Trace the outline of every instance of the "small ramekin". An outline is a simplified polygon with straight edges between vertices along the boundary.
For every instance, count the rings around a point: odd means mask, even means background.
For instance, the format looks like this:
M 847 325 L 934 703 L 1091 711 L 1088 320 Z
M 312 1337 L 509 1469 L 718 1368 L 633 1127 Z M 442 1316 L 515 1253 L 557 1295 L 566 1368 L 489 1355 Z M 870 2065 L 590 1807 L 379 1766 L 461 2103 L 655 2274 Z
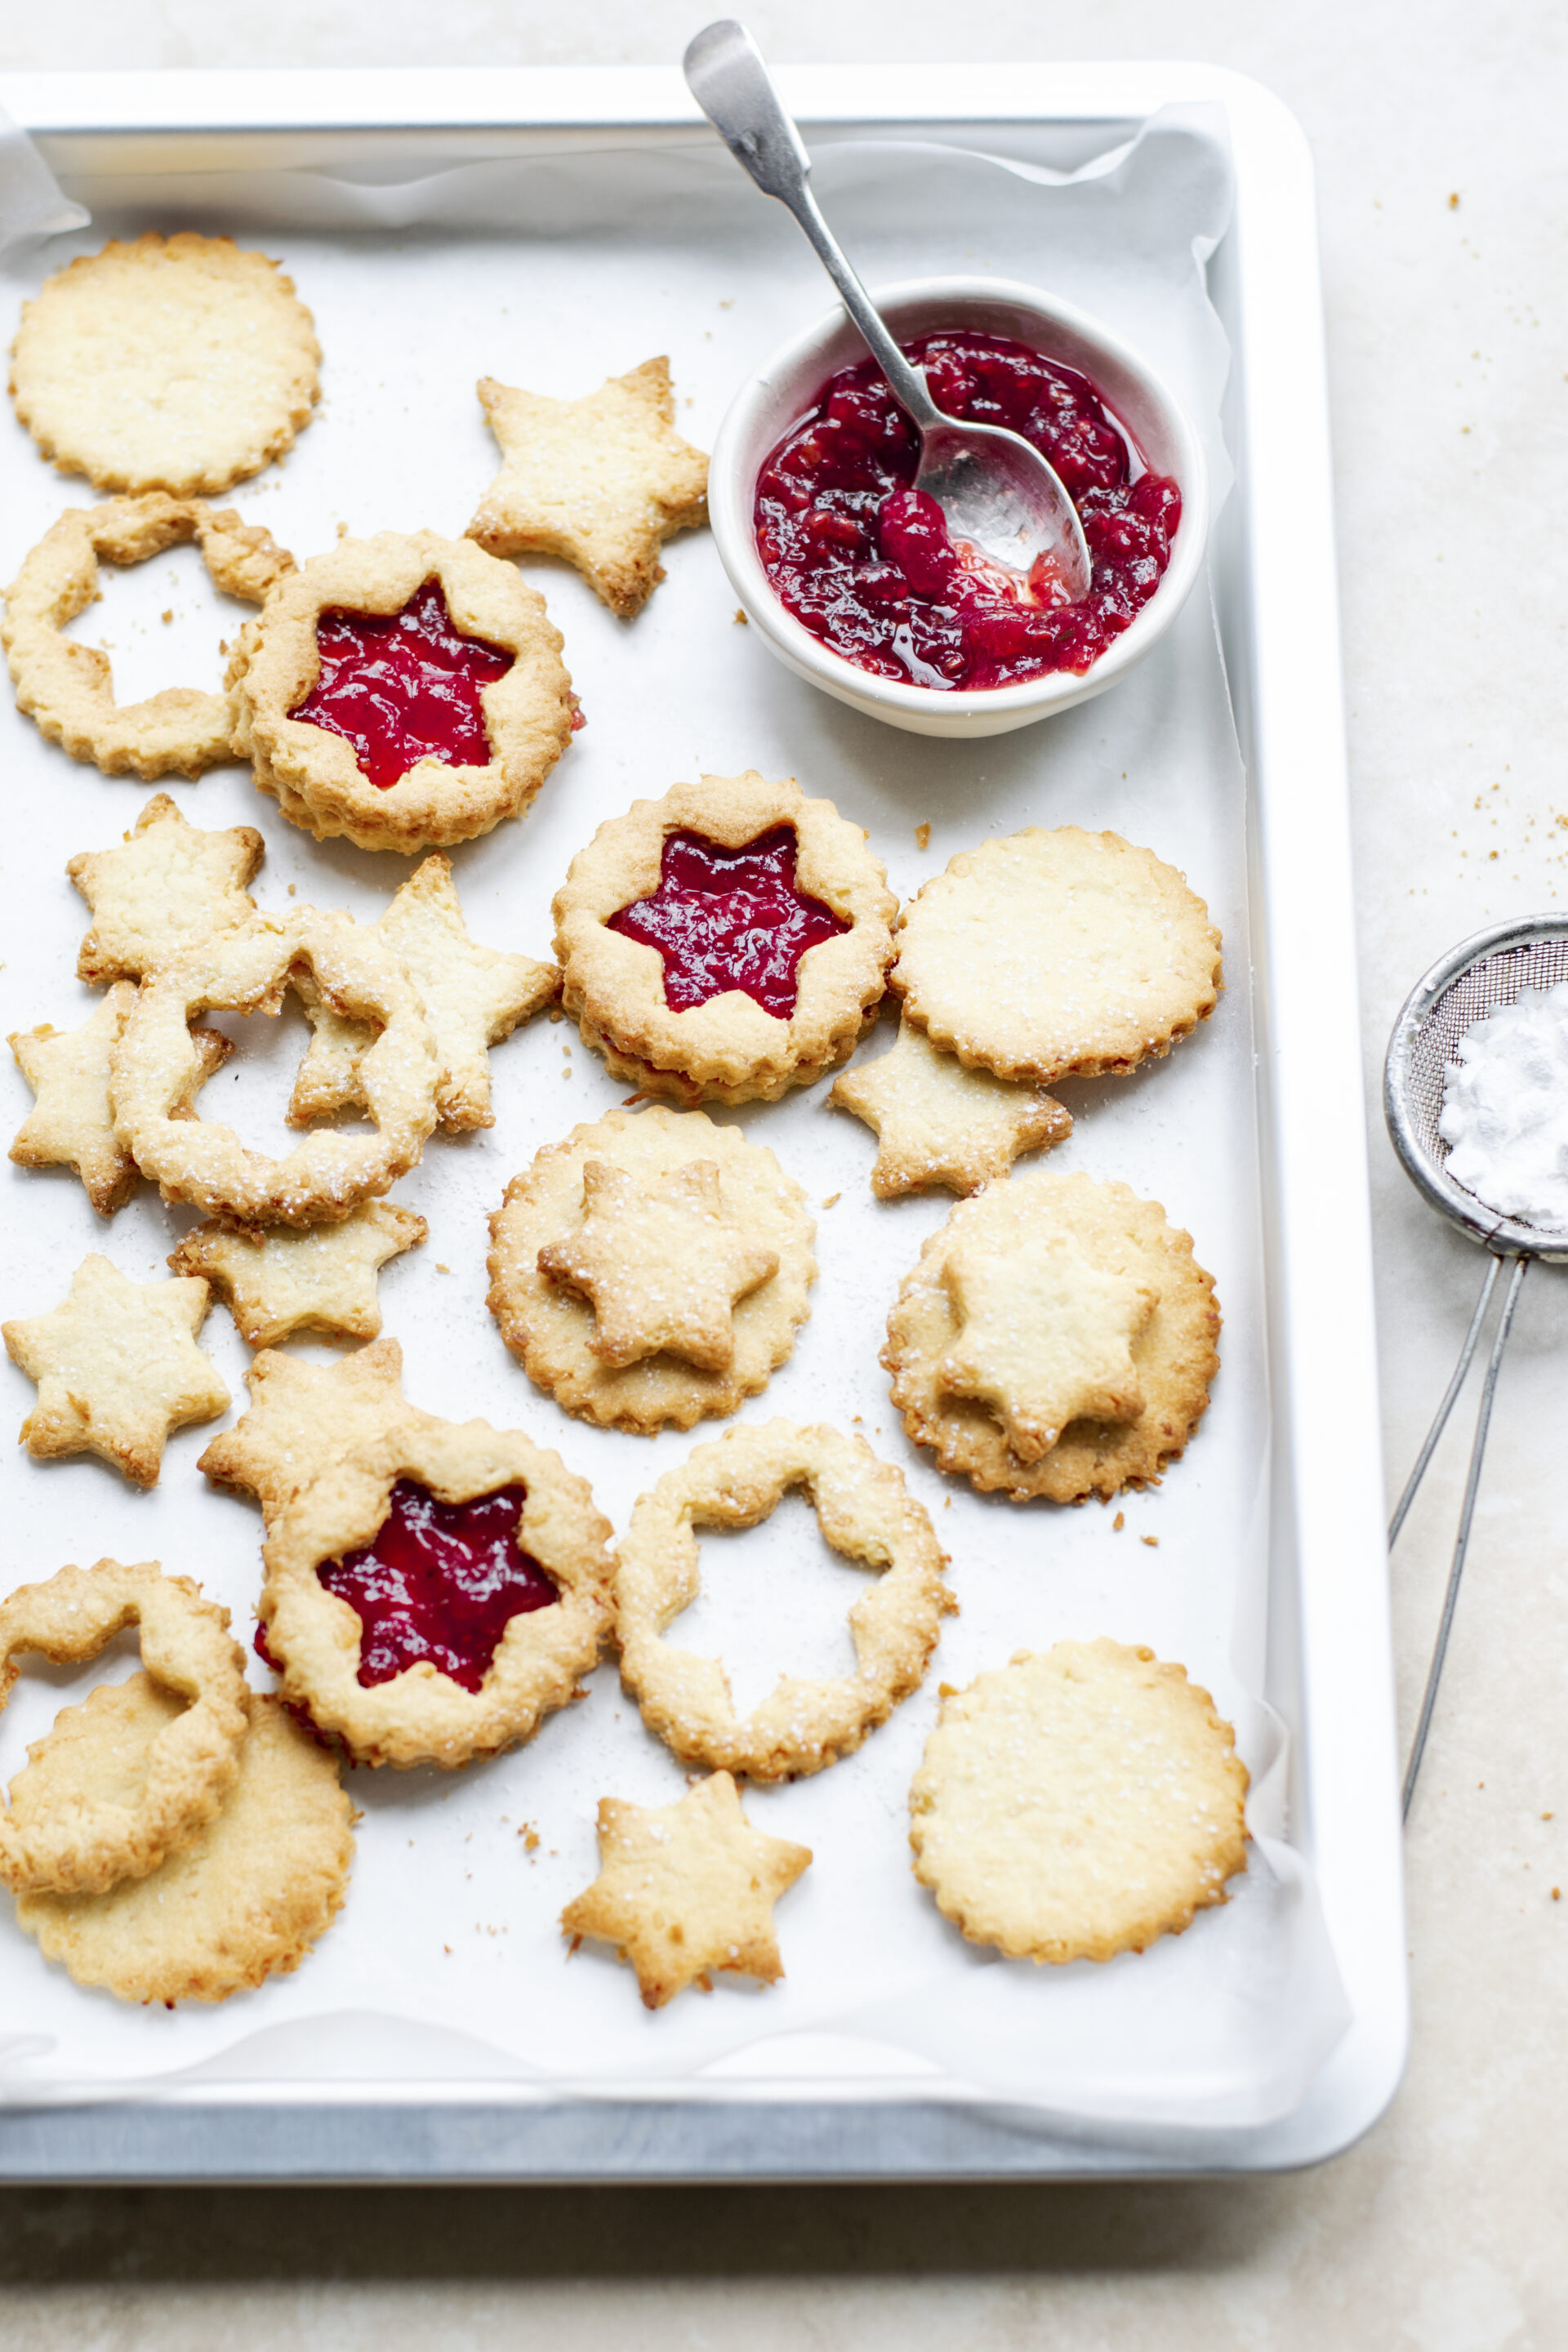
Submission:
M 747 616 L 784 667 L 841 701 L 901 730 L 939 737 L 984 737 L 1030 724 L 1107 690 L 1146 656 L 1175 618 L 1202 568 L 1208 525 L 1207 472 L 1200 442 L 1178 401 L 1138 352 L 1089 315 L 1028 285 L 974 275 L 908 280 L 871 290 L 900 341 L 949 326 L 1002 333 L 1086 373 L 1129 429 L 1154 471 L 1174 478 L 1183 497 L 1182 516 L 1168 566 L 1154 594 L 1085 675 L 1059 671 L 1023 684 L 982 691 L 942 691 L 875 676 L 830 650 L 785 608 L 768 581 L 755 544 L 753 519 L 756 478 L 766 456 L 836 371 L 865 356 L 865 346 L 843 310 L 836 307 L 779 349 L 742 387 L 721 424 L 710 470 L 710 515 L 718 551 Z

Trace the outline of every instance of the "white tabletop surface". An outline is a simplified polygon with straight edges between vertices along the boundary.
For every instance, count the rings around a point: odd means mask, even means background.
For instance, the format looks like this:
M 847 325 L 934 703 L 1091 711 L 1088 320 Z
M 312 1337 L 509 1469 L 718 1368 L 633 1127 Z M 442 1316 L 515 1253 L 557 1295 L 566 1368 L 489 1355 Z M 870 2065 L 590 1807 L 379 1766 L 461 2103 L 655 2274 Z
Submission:
M 345 2347 L 633 2346 L 645 2352 L 743 2342 L 749 2352 L 923 2352 L 927 2346 L 1223 2352 L 1546 2352 L 1568 2343 L 1567 2124 L 1568 1773 L 1562 1732 L 1568 1618 L 1563 1403 L 1568 1390 L 1568 1276 L 1539 1270 L 1527 1284 L 1498 1412 L 1456 1643 L 1408 1843 L 1414 2055 L 1394 2107 L 1356 2150 L 1310 2176 L 1169 2188 L 626 2191 L 0 2191 L 0 2339 L 10 2352 L 155 2345 L 163 2352 L 330 2341 Z M 1382 1331 L 1384 1444 L 1396 1487 L 1448 1372 L 1482 1265 L 1410 1192 L 1383 1139 L 1376 1087 L 1387 1031 L 1408 987 L 1440 950 L 1486 923 L 1568 899 L 1568 781 L 1558 730 L 1568 679 L 1568 14 L 1540 0 L 1488 7 L 1459 0 L 1324 0 L 1310 10 L 1250 0 L 1087 0 L 1076 9 L 1009 0 L 956 11 L 930 0 L 759 0 L 748 21 L 777 60 L 1189 57 L 1254 74 L 1294 107 L 1315 146 L 1321 175 Z M 507 1 L 78 0 L 55 10 L 12 4 L 0 21 L 0 68 L 670 63 L 703 17 L 687 0 Z M 1397 1556 L 1394 1593 L 1405 1723 L 1418 1699 L 1463 1473 L 1463 1435 L 1441 1455 Z

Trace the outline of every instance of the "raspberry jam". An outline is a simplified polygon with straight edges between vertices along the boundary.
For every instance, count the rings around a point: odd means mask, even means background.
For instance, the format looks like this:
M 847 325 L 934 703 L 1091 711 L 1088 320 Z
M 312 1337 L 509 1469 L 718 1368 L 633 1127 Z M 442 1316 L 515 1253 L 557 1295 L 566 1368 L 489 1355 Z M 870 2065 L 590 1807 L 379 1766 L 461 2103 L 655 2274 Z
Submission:
M 527 1489 L 520 1483 L 458 1505 L 443 1502 L 412 1480 L 400 1480 L 393 1488 L 389 1515 L 370 1547 L 317 1569 L 322 1586 L 353 1608 L 363 1625 L 358 1681 L 367 1688 L 384 1682 L 424 1658 L 470 1693 L 479 1691 L 506 1627 L 514 1616 L 554 1604 L 558 1590 L 538 1562 L 520 1548 L 516 1532 Z
M 991 565 L 972 547 L 952 543 L 936 501 L 912 488 L 920 452 L 916 432 L 870 359 L 837 373 L 764 461 L 758 478 L 753 527 L 764 570 L 785 607 L 832 650 L 865 671 L 939 690 L 995 688 L 1064 670 L 1085 673 L 1153 593 L 1166 568 L 1182 509 L 1176 483 L 1150 472 L 1131 438 L 1086 376 L 1000 335 L 950 329 L 905 345 L 940 407 L 954 417 L 1011 427 L 1038 449 L 1058 471 L 1080 517 L 1092 564 L 1090 591 L 1079 603 L 1060 603 L 1038 564 L 1027 580 Z
M 611 929 L 660 950 L 667 1004 L 676 1012 L 689 1010 L 731 989 L 742 990 L 776 1019 L 788 1020 L 796 1011 L 799 961 L 809 949 L 849 929 L 825 904 L 795 888 L 797 839 L 792 825 L 779 826 L 739 848 L 726 848 L 692 831 L 673 832 L 664 839 L 658 890 L 622 909 L 608 919 Z
M 431 578 L 395 615 L 375 615 L 339 609 L 323 610 L 316 625 L 321 676 L 310 693 L 288 715 L 337 734 L 353 745 L 362 773 L 378 790 L 389 790 L 420 761 L 432 758 L 448 765 L 486 767 L 493 756 L 479 692 L 509 671 L 514 656 L 503 648 L 460 634 L 453 625 L 439 582 Z

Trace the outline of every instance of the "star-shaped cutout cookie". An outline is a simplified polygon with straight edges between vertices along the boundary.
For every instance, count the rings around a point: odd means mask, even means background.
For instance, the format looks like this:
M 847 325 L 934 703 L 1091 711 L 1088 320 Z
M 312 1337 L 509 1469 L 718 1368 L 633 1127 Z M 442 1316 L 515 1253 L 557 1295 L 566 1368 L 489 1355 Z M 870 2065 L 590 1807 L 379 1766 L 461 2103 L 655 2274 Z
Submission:
M 564 1933 L 612 1942 L 635 1969 L 644 2005 L 658 2009 L 695 1980 L 710 1990 L 710 1971 L 729 1969 L 771 1983 L 783 1974 L 772 1915 L 773 1905 L 811 1864 L 811 1850 L 757 1832 L 745 1821 L 733 1778 L 721 1770 L 695 1786 L 678 1804 L 647 1808 L 611 1798 L 601 1799 L 598 1814 L 600 1875 L 561 1915 Z
M 941 1383 L 949 1392 L 984 1401 L 1001 1424 L 1012 1453 L 1026 1465 L 1037 1462 L 1059 1442 L 1063 1430 L 1076 1419 L 1130 1423 L 1143 1410 L 1143 1392 L 1130 1348 L 1158 1304 L 1158 1291 L 1131 1278 L 1097 1269 L 1073 1234 L 1044 1230 L 1031 1236 L 1026 1251 L 1005 1256 L 984 1242 L 956 1241 L 947 1255 L 942 1275 L 960 1328 L 940 1366 Z
M 93 984 L 141 977 L 154 965 L 199 940 L 242 927 L 258 911 L 246 887 L 265 853 L 262 835 L 248 825 L 210 832 L 191 826 L 167 793 L 151 798 L 121 846 L 69 859 L 66 870 L 92 909 L 94 922 L 81 942 L 77 976 Z
M 332 1470 L 347 1454 L 405 1422 L 427 1423 L 431 1417 L 407 1403 L 401 1391 L 402 1352 L 396 1340 L 383 1338 L 331 1365 L 319 1365 L 271 1349 L 256 1356 L 247 1375 L 252 1403 L 238 1422 L 209 1444 L 196 1465 L 216 1486 L 252 1494 L 259 1503 L 268 1528 L 296 1495 Z
M 664 572 L 658 561 L 661 541 L 674 531 L 706 520 L 708 458 L 676 435 L 668 360 L 661 355 L 580 400 L 562 401 L 481 379 L 477 391 L 502 453 L 503 464 L 466 533 L 493 555 L 507 557 L 539 551 L 561 556 L 581 572 L 609 608 L 625 618 L 638 611 Z
M 460 1130 L 493 1126 L 488 1051 L 558 995 L 562 982 L 558 966 L 476 944 L 468 934 L 448 858 L 437 853 L 426 858 L 371 929 L 386 939 L 402 961 L 420 997 L 436 1045 L 439 1071 L 436 1099 L 442 1127 Z M 295 982 L 314 1034 L 296 1082 L 288 1117 L 297 1125 L 364 1102 L 358 1064 L 376 1034 L 369 1026 L 336 1013 L 303 972 Z
M 601 1361 L 619 1369 L 661 1352 L 669 1352 L 705 1370 L 724 1371 L 734 1359 L 733 1305 L 778 1272 L 778 1253 L 747 1236 L 741 1215 L 724 1201 L 717 1162 L 697 1160 L 649 1182 L 610 1162 L 591 1159 L 584 1163 L 584 1218 L 576 1233 L 539 1250 L 540 1271 L 588 1297 L 595 1308 L 596 1328 L 588 1345 Z
M 164 1441 L 174 1428 L 212 1418 L 227 1408 L 230 1393 L 194 1339 L 207 1312 L 211 1294 L 205 1281 L 188 1277 L 147 1285 L 133 1284 L 107 1259 L 93 1253 L 77 1268 L 67 1300 L 47 1315 L 0 1325 L 8 1354 L 38 1387 L 37 1403 L 22 1425 L 21 1439 L 37 1460 L 90 1451 L 143 1486 L 157 1483 Z
M 1071 1132 L 1072 1118 L 1058 1101 L 1032 1086 L 1002 1081 L 984 1071 L 969 1069 L 905 1020 L 890 1052 L 838 1077 L 828 1100 L 863 1120 L 877 1134 L 880 1148 L 869 1179 L 874 1195 L 882 1200 L 939 1184 L 964 1196 L 1004 1176 L 1021 1151 L 1058 1144 Z
M 306 1329 L 364 1340 L 376 1339 L 382 1328 L 376 1274 L 386 1261 L 428 1238 L 426 1220 L 396 1204 L 373 1201 L 336 1224 L 307 1228 L 273 1227 L 253 1234 L 208 1222 L 186 1237 L 167 1261 L 175 1273 L 205 1276 L 226 1299 L 244 1340 L 255 1349 L 273 1349 L 293 1334 Z

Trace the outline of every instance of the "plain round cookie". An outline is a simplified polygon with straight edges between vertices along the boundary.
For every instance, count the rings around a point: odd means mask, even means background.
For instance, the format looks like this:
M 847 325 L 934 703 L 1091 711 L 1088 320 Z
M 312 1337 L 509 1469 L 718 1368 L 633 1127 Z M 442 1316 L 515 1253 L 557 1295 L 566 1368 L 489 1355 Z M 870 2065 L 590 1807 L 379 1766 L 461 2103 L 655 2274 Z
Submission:
M 1060 1643 L 1045 1654 L 1023 1653 L 945 1698 L 910 1793 L 915 1875 L 967 1939 L 1038 1961 L 1104 1960 L 1187 1927 L 1197 1910 L 1226 1902 L 1226 1882 L 1245 1866 L 1247 1770 L 1235 1753 L 1234 1733 L 1181 1665 L 1157 1661 L 1152 1650 L 1101 1640 Z
M 787 1359 L 809 1311 L 808 1290 L 818 1271 L 813 1253 L 816 1229 L 801 1187 L 784 1173 L 772 1151 L 696 1110 L 679 1112 L 654 1106 L 636 1113 L 612 1109 L 602 1121 L 579 1126 L 561 1143 L 548 1147 L 509 1185 L 502 1206 L 491 1218 L 489 1305 L 505 1341 L 532 1380 L 567 1411 L 597 1424 L 644 1435 L 731 1413 Z M 593 1159 L 654 1180 L 703 1160 L 718 1164 L 722 1198 L 743 1215 L 748 1234 L 778 1253 L 778 1272 L 733 1304 L 734 1350 L 729 1368 L 711 1371 L 664 1352 L 622 1367 L 608 1366 L 592 1349 L 596 1314 L 587 1299 L 539 1269 L 539 1251 L 570 1237 L 583 1223 L 584 1163 Z
M 342 1906 L 353 1860 L 352 1810 L 332 1753 L 293 1722 L 279 1699 L 257 1696 L 235 1785 L 222 1810 L 196 1842 L 169 1858 L 149 1876 L 90 1895 L 25 1895 L 17 1901 L 16 1919 L 48 1959 L 61 1962 L 76 1981 L 136 2002 L 218 2001 L 297 1967 Z M 129 1758 L 166 1731 L 174 1701 L 144 1675 L 93 1695 L 100 1725 Z
M 959 854 L 903 910 L 890 985 L 903 999 L 907 1016 L 937 1045 L 1005 1079 L 1048 1084 L 1068 1076 L 1123 1075 L 1149 1056 L 1162 1056 L 1215 1010 L 1221 982 L 1221 940 L 1204 905 L 1175 869 L 1115 834 L 1069 826 L 1052 831 L 1032 827 Z
M 1152 1480 L 1181 1452 L 1205 1409 L 1219 1360 L 1215 1342 L 1220 1325 L 1212 1276 L 1195 1262 L 1191 1236 L 1170 1224 L 1160 1203 L 1143 1200 L 1124 1184 L 1076 1172 L 1017 1175 L 959 1203 L 925 1244 L 892 1308 L 880 1360 L 892 1376 L 891 1393 L 912 1442 L 931 1448 L 942 1471 L 966 1475 L 981 1492 L 1003 1491 L 1016 1501 L 1041 1497 L 1066 1504 Z M 1137 1282 L 1159 1294 L 1152 1315 L 1131 1345 L 1144 1399 L 1142 1411 L 1128 1422 L 1070 1422 L 1056 1445 L 1033 1463 L 1018 1459 L 997 1419 L 984 1402 L 944 1388 L 941 1367 L 961 1328 L 945 1278 L 946 1258 L 956 1236 L 991 1245 L 1005 1261 L 1056 1230 L 1069 1233 L 1094 1269 Z
M 218 493 L 258 471 L 289 445 L 320 398 L 320 351 L 310 317 L 277 262 L 231 242 L 188 233 L 110 242 L 96 256 L 79 257 L 46 281 L 36 299 L 26 303 L 12 352 L 10 388 L 19 420 L 60 471 L 85 474 L 100 490 L 137 493 L 161 489 L 178 497 Z

